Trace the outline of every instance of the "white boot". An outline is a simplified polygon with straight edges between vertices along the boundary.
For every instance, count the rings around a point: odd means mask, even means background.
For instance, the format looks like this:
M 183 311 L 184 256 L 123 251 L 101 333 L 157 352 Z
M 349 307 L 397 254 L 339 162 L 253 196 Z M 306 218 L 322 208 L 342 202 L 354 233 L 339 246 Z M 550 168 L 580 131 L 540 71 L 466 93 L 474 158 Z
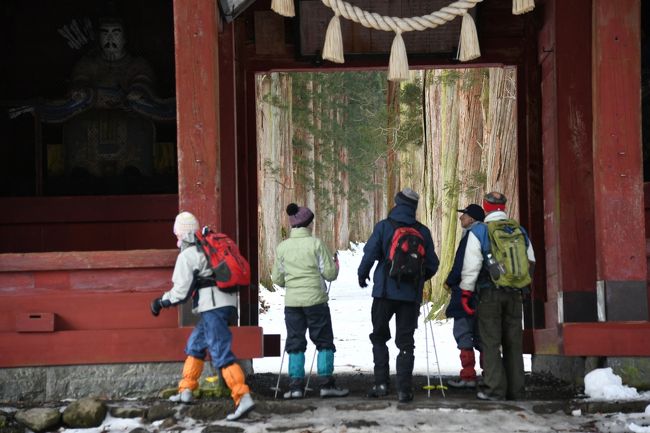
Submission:
M 227 415 L 226 420 L 231 421 L 237 420 L 245 415 L 249 412 L 255 407 L 255 403 L 249 393 L 243 395 L 240 400 L 239 404 L 236 409 L 234 413 Z
M 183 389 L 180 393 L 173 395 L 168 399 L 173 402 L 191 403 L 193 400 L 193 394 L 191 390 L 189 389 Z

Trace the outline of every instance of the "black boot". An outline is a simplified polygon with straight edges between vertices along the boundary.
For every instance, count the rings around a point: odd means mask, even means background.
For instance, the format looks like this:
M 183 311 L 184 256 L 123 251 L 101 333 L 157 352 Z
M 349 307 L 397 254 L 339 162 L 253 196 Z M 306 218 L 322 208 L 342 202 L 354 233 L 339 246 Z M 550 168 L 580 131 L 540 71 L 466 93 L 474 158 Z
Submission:
M 401 403 L 405 403 L 409 402 L 413 400 L 413 393 L 410 391 L 405 391 L 398 391 L 398 401 Z
M 321 378 L 322 384 L 320 388 L 320 398 L 342 397 L 346 396 L 350 393 L 348 389 L 338 388 L 335 383 L 334 379 L 330 376 L 325 376 Z
M 304 378 L 292 378 L 289 387 L 289 391 L 285 392 L 283 396 L 286 399 L 298 399 L 303 398 L 304 392 Z
M 386 396 L 388 393 L 388 385 L 383 383 L 381 384 L 377 384 L 375 385 L 368 391 L 367 396 L 371 398 L 375 398 L 382 397 Z

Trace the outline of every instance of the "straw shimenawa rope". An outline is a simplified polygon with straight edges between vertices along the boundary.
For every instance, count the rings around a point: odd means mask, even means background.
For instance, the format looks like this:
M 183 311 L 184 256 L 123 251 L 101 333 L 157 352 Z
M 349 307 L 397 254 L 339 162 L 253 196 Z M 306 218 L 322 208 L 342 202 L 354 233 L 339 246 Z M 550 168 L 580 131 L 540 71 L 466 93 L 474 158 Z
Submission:
M 405 18 L 383 16 L 376 13 L 370 13 L 348 3 L 342 0 L 321 0 L 324 5 L 332 9 L 334 12 L 339 11 L 340 15 L 347 19 L 358 23 L 368 28 L 386 31 L 396 31 L 398 28 L 402 33 L 412 31 L 420 31 L 435 28 L 448 22 L 453 20 L 456 16 L 461 16 L 468 11 L 484 0 L 467 0 L 457 1 L 437 11 L 425 16 Z
M 483 0 L 469 0 L 457 1 L 437 11 L 425 16 L 405 18 L 383 16 L 378 14 L 365 11 L 342 0 L 321 0 L 323 4 L 333 10 L 334 15 L 327 30 L 323 52 L 323 58 L 339 64 L 344 62 L 342 37 L 340 31 L 339 16 L 360 24 L 367 28 L 384 31 L 393 31 L 395 35 L 390 54 L 388 79 L 392 81 L 403 81 L 409 79 L 409 68 L 405 45 L 401 33 L 412 31 L 420 31 L 435 28 L 448 22 L 459 16 L 463 17 L 459 47 L 459 59 L 464 62 L 480 57 L 480 52 L 476 30 L 473 20 L 467 11 Z
M 406 18 L 382 16 L 376 13 L 371 13 L 350 4 L 343 0 L 321 0 L 324 5 L 333 10 L 334 16 L 328 24 L 322 58 L 337 63 L 344 63 L 343 48 L 343 42 L 341 33 L 340 16 L 362 25 L 367 28 L 384 31 L 392 31 L 396 35 L 392 45 L 389 63 L 389 81 L 403 81 L 408 79 L 408 73 L 409 69 L 405 46 L 401 34 L 406 32 L 432 29 L 451 21 L 458 16 L 462 17 L 461 31 L 458 54 L 458 59 L 464 62 L 480 57 L 480 51 L 475 23 L 468 11 L 484 0 L 462 0 L 453 2 L 437 11 L 423 16 Z M 295 16 L 292 0 L 272 0 L 272 9 L 281 15 L 288 16 Z M 521 14 L 534 9 L 534 0 L 513 0 L 513 14 Z

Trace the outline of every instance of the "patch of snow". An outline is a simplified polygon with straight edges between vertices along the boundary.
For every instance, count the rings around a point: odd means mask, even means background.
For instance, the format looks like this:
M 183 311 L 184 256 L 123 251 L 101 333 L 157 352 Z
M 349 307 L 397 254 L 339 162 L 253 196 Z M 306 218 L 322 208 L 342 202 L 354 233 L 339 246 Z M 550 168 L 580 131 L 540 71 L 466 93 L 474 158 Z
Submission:
M 612 367 L 602 368 L 593 370 L 586 375 L 584 379 L 585 385 L 585 392 L 590 398 L 597 399 L 614 400 L 637 399 L 641 397 L 636 389 L 623 384 L 621 378 L 613 372 Z
M 67 433 L 104 433 L 109 432 L 113 433 L 125 432 L 129 432 L 134 429 L 143 426 L 142 418 L 115 418 L 108 414 L 107 414 L 103 422 L 99 427 L 89 428 L 77 428 L 63 429 Z

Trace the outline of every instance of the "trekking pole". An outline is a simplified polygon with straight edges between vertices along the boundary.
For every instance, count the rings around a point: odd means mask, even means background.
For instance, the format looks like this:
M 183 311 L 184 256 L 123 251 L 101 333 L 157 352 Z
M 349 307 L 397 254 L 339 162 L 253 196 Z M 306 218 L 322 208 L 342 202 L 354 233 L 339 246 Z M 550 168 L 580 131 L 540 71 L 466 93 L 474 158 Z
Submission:
M 306 396 L 308 390 L 311 390 L 311 388 L 309 388 L 309 384 L 311 376 L 313 371 L 313 367 L 316 356 L 317 350 L 317 349 L 315 346 L 314 353 L 312 359 L 309 373 L 305 386 L 304 392 L 304 396 Z
M 309 374 L 307 378 L 307 379 L 304 390 L 304 396 L 306 396 L 307 392 L 307 391 L 311 390 L 309 386 L 310 379 L 312 375 L 314 362 L 316 357 L 317 349 L 318 348 L 315 348 L 311 363 Z M 328 284 L 326 291 L 326 294 L 329 294 L 331 287 L 332 282 L 330 281 Z
M 285 347 L 283 347 L 281 361 L 280 367 L 276 384 L 276 386 L 271 388 L 271 389 L 275 391 L 274 398 L 275 399 L 277 399 L 277 395 L 280 389 L 279 386 L 282 370 L 284 360 L 286 351 L 286 344 L 285 342 Z
M 433 329 L 431 321 L 428 322 L 429 326 L 433 344 L 435 357 L 436 357 L 436 361 L 438 372 L 439 379 L 439 383 L 438 387 L 441 391 L 443 398 L 446 398 L 444 390 L 446 387 L 443 385 L 439 362 L 435 340 Z M 425 318 L 425 327 L 426 325 L 426 318 L 429 314 L 428 306 L 426 306 L 427 312 Z
M 431 398 L 431 391 L 432 387 L 430 382 L 429 359 L 429 354 L 428 333 L 426 323 L 426 314 L 425 314 L 424 318 L 425 339 L 426 361 L 427 382 L 427 386 L 424 388 L 427 389 L 427 398 Z M 426 311 L 423 305 L 423 311 L 426 312 Z

